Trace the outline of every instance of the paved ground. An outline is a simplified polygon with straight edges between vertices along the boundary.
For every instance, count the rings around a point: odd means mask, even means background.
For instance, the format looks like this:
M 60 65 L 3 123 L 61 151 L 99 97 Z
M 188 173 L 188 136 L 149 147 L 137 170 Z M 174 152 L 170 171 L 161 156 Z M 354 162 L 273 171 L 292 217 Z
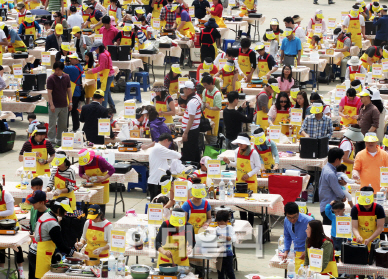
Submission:
M 260 26 L 260 33 L 264 35 L 265 29 L 269 27 L 269 22 L 272 17 L 276 17 L 282 22 L 283 18 L 297 14 L 304 18 L 301 25 L 305 27 L 317 8 L 321 8 L 326 19 L 330 17 L 335 17 L 339 20 L 341 11 L 345 11 L 350 9 L 354 1 L 339 1 L 334 5 L 328 5 L 326 1 L 320 0 L 320 6 L 313 5 L 311 0 L 284 1 L 282 0 L 264 0 L 259 1 L 258 12 L 262 13 L 267 17 L 265 25 Z M 281 223 L 272 230 L 271 237 L 271 242 L 264 245 L 264 258 L 255 258 L 254 250 L 246 249 L 237 249 L 238 261 L 238 272 L 236 272 L 236 278 L 241 278 L 245 275 L 253 273 L 257 273 L 266 276 L 284 276 L 283 269 L 268 269 L 268 261 L 272 257 L 277 246 L 277 240 L 283 231 L 283 227 Z M 26 118 L 22 121 L 18 118 L 15 122 L 10 123 L 12 129 L 17 132 L 16 142 L 13 150 L 4 154 L 0 154 L 0 175 L 4 174 L 7 181 L 16 181 L 15 171 L 21 165 L 17 159 L 18 154 L 26 138 L 25 130 L 28 125 Z M 146 201 L 146 195 L 139 190 L 124 193 L 126 209 L 133 208 L 140 213 L 144 212 Z M 115 219 L 112 217 L 114 196 L 111 195 L 110 202 L 107 207 L 107 217 L 110 221 L 114 222 L 123 216 L 119 209 Z M 118 111 L 123 110 L 123 93 L 112 94 Z M 309 209 L 316 217 L 320 218 L 319 208 L 319 204 L 309 205 Z M 321 84 L 320 93 L 324 95 L 336 85 L 332 82 L 329 86 Z M 163 79 L 163 72 L 161 67 L 156 68 L 156 79 Z M 38 120 L 47 122 L 48 118 L 46 114 L 38 114 Z M 140 262 L 144 264 L 152 264 L 150 259 L 141 257 Z M 143 100 L 150 100 L 150 92 L 144 92 L 142 95 Z M 217 278 L 217 273 L 211 273 L 211 278 Z M 135 263 L 134 257 L 129 260 L 129 264 Z M 24 268 L 28 269 L 27 259 Z M 187 73 L 188 69 L 187 67 L 182 72 Z M 284 26 L 281 22 L 281 28 L 284 29 Z M 117 208 L 121 208 L 120 204 Z

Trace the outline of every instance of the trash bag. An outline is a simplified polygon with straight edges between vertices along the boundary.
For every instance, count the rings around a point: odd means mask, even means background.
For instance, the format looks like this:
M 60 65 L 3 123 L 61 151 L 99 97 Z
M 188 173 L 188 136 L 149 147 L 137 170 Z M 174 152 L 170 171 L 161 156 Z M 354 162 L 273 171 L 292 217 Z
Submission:
M 217 156 L 221 154 L 222 152 L 226 151 L 226 149 L 220 148 L 215 147 L 210 145 L 206 145 L 205 148 L 203 155 L 204 156 L 208 156 L 213 159 L 217 159 Z M 222 164 L 226 164 L 222 161 L 221 162 Z

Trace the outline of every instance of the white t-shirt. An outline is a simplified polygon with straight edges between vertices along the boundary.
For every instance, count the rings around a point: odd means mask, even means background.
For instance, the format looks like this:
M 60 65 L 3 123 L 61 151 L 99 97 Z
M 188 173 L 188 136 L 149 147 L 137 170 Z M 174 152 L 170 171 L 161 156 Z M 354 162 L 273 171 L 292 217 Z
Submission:
M 306 42 L 306 35 L 305 30 L 301 27 L 295 24 L 294 30 L 295 34 L 295 36 L 299 38 L 302 44 Z
M 340 145 L 340 150 L 341 148 L 344 152 L 349 151 L 349 152 L 348 159 L 351 153 L 352 147 L 350 141 L 346 140 L 344 140 Z
M 108 243 L 106 244 L 110 244 L 110 238 L 111 232 L 113 225 L 111 224 L 104 228 L 104 240 Z M 80 237 L 86 241 L 86 233 L 89 227 L 90 220 L 87 220 L 84 225 L 82 237 Z M 109 221 L 105 219 L 104 221 L 100 222 L 92 222 L 92 224 L 93 226 L 101 228 L 105 226 Z
M 371 157 L 374 157 L 377 153 L 377 151 L 373 153 L 369 152 L 368 153 L 373 156 Z
M 76 26 L 80 27 L 80 29 L 84 21 L 81 15 L 77 14 L 73 14 L 71 15 L 70 15 L 67 21 L 67 22 L 71 28 L 75 27 Z
M 4 217 L 9 216 L 14 213 L 14 199 L 12 195 L 7 191 L 4 191 L 4 201 L 6 204 L 6 208 L 8 208 L 4 211 L 0 211 L 0 217 Z M 0 193 L 1 195 L 1 191 Z
M 350 18 L 349 17 L 355 18 L 350 15 L 349 15 L 345 17 L 343 24 L 344 26 L 348 27 L 349 25 Z M 364 15 L 359 15 L 359 18 L 360 26 L 365 26 L 365 20 L 363 16 Z
M 7 38 L 3 30 L 0 29 L 0 41 Z

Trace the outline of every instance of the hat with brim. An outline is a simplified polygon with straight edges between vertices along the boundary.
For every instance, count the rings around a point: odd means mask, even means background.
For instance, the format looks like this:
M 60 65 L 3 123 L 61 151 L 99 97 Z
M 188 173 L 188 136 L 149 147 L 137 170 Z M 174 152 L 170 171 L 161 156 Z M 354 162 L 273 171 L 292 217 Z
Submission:
M 201 198 L 201 199 L 206 197 L 207 195 L 206 188 L 205 184 L 193 184 L 191 189 L 192 195 L 193 197 L 197 198 Z
M 250 145 L 250 141 L 247 137 L 243 136 L 238 136 L 237 139 L 232 142 L 232 144 L 236 145 L 239 144 Z
M 93 220 L 101 213 L 101 209 L 99 205 L 95 204 L 93 205 L 92 205 L 88 208 L 88 212 L 87 219 Z
M 374 199 L 374 192 L 372 191 L 360 191 L 360 195 L 358 199 L 358 204 L 363 205 L 369 205 L 373 203 Z
M 71 35 L 72 34 L 73 35 L 77 33 L 81 32 L 81 30 L 79 26 L 74 26 L 72 29 Z
M 279 25 L 279 21 L 277 19 L 273 18 L 272 20 L 271 18 L 270 25 Z
M 257 51 L 265 49 L 265 45 L 263 44 L 258 44 L 255 48 L 256 52 Z
M 91 52 L 95 51 L 96 49 L 103 45 L 105 45 L 100 41 L 96 41 L 98 42 L 94 42 L 92 45 Z
M 70 59 L 74 59 L 81 60 L 76 53 L 74 53 L 70 55 L 68 55 L 66 56 Z
M 372 97 L 371 93 L 369 91 L 363 90 L 363 91 L 357 94 L 356 95 L 360 97 L 364 97 L 367 96 Z
M 351 140 L 352 141 L 356 142 L 360 142 L 364 140 L 364 136 L 361 132 L 361 130 L 360 128 L 348 127 L 344 134 L 344 136 Z
M 206 166 L 207 165 L 207 161 L 212 159 L 208 156 L 205 156 L 201 158 L 200 163 L 201 164 L 205 165 Z
M 51 163 L 52 166 L 58 166 L 63 164 L 66 159 L 66 155 L 64 154 L 55 154 L 55 157 Z
M 223 68 L 224 71 L 229 72 L 233 72 L 235 68 L 234 69 L 235 65 L 233 60 L 228 60 L 225 64 Z
M 208 22 L 205 23 L 204 26 L 210 28 L 217 28 L 219 27 L 214 18 L 210 18 L 208 21 Z
M 62 42 L 61 45 L 61 49 L 66 51 L 70 51 L 70 44 L 67 42 Z
M 173 64 L 171 67 L 172 71 L 177 74 L 181 74 L 182 72 L 179 64 Z
M 95 152 L 91 150 L 89 151 L 87 151 L 89 150 L 84 148 L 78 152 L 79 160 L 79 165 L 83 166 L 88 164 L 92 161 L 95 156 Z
M 286 28 L 282 34 L 282 35 L 286 37 L 291 35 L 293 33 L 293 29 L 291 28 Z
M 180 212 L 172 210 L 169 221 L 169 223 L 175 227 L 180 227 L 185 225 L 186 221 L 185 212 Z
M 164 86 L 164 82 L 160 80 L 156 80 L 153 84 L 153 86 L 152 91 L 156 92 L 167 91 L 168 89 Z
M 32 204 L 34 204 L 41 201 L 46 201 L 46 192 L 40 190 L 36 190 L 38 191 L 33 192 L 31 197 L 27 199 L 29 200 L 28 201 Z
M 382 142 L 384 146 L 388 147 L 388 135 L 386 134 L 385 133 L 383 140 L 383 142 Z
M 63 25 L 61 24 L 56 24 L 55 29 L 56 34 L 61 35 L 63 34 Z
M 265 143 L 266 141 L 266 137 L 264 132 L 260 132 L 262 133 L 254 133 L 254 141 L 255 145 L 261 145 Z
M 368 90 L 372 91 L 373 96 L 372 96 L 371 100 L 373 101 L 374 100 L 382 100 L 381 95 L 380 97 L 380 92 L 374 85 L 372 88 L 371 86 Z
M 144 14 L 145 12 L 141 7 L 137 7 L 135 10 L 136 13 L 140 14 Z
M 25 7 L 25 4 L 23 3 L 17 3 L 17 9 L 19 10 Z
M 130 25 L 126 25 L 123 27 L 123 31 L 128 32 L 132 30 L 132 26 Z
M 296 24 L 296 22 L 300 22 L 304 19 L 299 16 L 298 16 L 294 18 L 293 19 L 293 20 Z
M 181 5 L 175 4 L 173 6 L 172 4 L 171 12 L 177 11 L 175 10 Z
M 367 132 L 369 133 L 366 133 L 364 138 L 364 142 L 379 142 L 379 140 L 376 134 L 377 133 L 371 132 Z
M 348 61 L 348 65 L 354 66 L 358 66 L 362 64 L 362 62 L 359 58 L 358 56 L 352 56 L 350 60 Z
M 323 112 L 323 104 L 321 103 L 312 103 L 312 108 L 311 106 L 310 112 L 313 114 L 318 114 Z
M 97 89 L 94 93 L 94 94 L 99 95 L 103 97 L 104 97 L 105 93 L 102 89 Z
M 275 93 L 280 93 L 279 84 L 277 83 L 268 83 L 268 84 L 272 89 Z
M 71 213 L 73 213 L 73 211 L 70 205 L 70 200 L 67 198 L 61 201 L 62 202 L 55 201 L 54 204 L 62 206 L 65 211 Z

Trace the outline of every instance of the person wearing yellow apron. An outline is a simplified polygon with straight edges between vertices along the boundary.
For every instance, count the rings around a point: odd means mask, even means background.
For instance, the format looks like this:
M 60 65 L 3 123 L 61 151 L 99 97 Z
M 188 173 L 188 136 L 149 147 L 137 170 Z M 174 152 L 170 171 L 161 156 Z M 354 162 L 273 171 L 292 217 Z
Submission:
M 37 261 L 35 273 L 35 278 L 42 278 L 50 269 L 53 254 L 57 248 L 60 252 L 65 254 L 69 257 L 73 257 L 82 260 L 89 260 L 88 256 L 75 251 L 66 245 L 63 240 L 61 234 L 61 228 L 58 222 L 58 217 L 64 217 L 66 212 L 73 213 L 73 211 L 70 206 L 70 202 L 68 198 L 62 197 L 55 200 L 51 200 L 49 208 L 52 210 L 43 214 L 38 220 L 35 229 L 35 240 L 37 243 L 37 250 L 36 257 Z
M 159 117 L 163 117 L 166 119 L 164 123 L 173 123 L 173 117 L 175 116 L 176 112 L 175 107 L 175 103 L 172 97 L 168 94 L 167 87 L 165 87 L 164 82 L 159 80 L 156 80 L 153 85 L 153 87 L 152 91 L 154 91 L 156 95 L 152 100 L 153 105 L 154 104 L 157 111 L 159 115 Z
M 368 69 L 363 67 L 362 64 L 363 62 L 356 56 L 352 56 L 350 60 L 348 61 L 348 65 L 349 65 L 346 70 L 345 76 L 345 80 L 349 80 L 352 82 L 356 80 L 356 74 L 364 74 L 366 79 Z
M 339 145 L 340 146 L 338 147 L 344 151 L 343 161 L 342 163 L 347 166 L 346 176 L 347 175 L 351 180 L 355 156 L 355 148 L 353 144 L 353 142 L 358 142 L 362 141 L 364 137 L 362 133 L 360 128 L 352 127 L 354 126 L 349 126 L 346 131 L 345 130 L 344 136 Z
M 110 4 L 107 9 L 108 13 L 109 16 L 113 16 L 115 20 L 116 25 L 117 24 L 122 21 L 122 10 L 120 2 L 117 0 L 110 0 Z
M 254 50 L 250 49 L 251 43 L 250 39 L 246 38 L 245 38 L 241 40 L 241 48 L 239 48 L 238 62 L 239 66 L 242 71 L 246 76 L 246 82 L 250 82 L 251 79 L 254 71 L 255 71 L 256 67 L 256 61 L 257 63 L 256 56 Z M 239 77 L 240 81 L 241 77 Z
M 119 32 L 113 40 L 114 44 L 117 45 L 128 45 L 134 47 L 135 41 L 135 35 L 133 31 L 132 33 L 132 25 L 125 25 L 122 31 L 119 31 Z M 119 41 L 120 39 L 120 43 Z
M 200 163 L 200 169 L 196 171 L 193 173 L 193 177 L 196 177 L 201 179 L 201 183 L 204 184 L 206 184 L 207 174 L 207 161 L 212 159 L 208 156 L 205 156 L 201 158 Z
M 350 124 L 357 124 L 357 119 L 358 111 L 362 104 L 361 101 L 360 97 L 356 96 L 357 91 L 353 88 L 349 88 L 346 93 L 346 96 L 343 97 L 340 102 L 339 107 L 339 114 L 341 117 L 341 125 L 347 126 Z
M 347 66 L 348 63 L 351 58 L 350 53 L 350 48 L 352 44 L 351 40 L 350 38 L 346 36 L 345 32 L 341 30 L 342 29 L 338 27 L 333 31 L 334 39 L 337 38 L 335 41 L 336 46 L 334 51 L 336 52 L 340 52 L 343 54 L 343 58 L 337 63 L 341 68 L 341 79 L 344 79 Z
M 81 249 L 87 244 L 85 250 L 85 254 L 90 258 L 105 258 L 109 257 L 110 242 L 111 236 L 111 231 L 113 226 L 111 222 L 105 219 L 105 215 L 102 211 L 100 206 L 96 204 L 89 206 L 88 211 L 87 219 L 89 219 L 85 223 L 82 236 L 79 242 L 75 243 L 75 249 Z
M 213 76 L 213 78 L 220 76 L 222 77 L 223 86 L 222 89 L 225 89 L 225 94 L 227 94 L 232 91 L 236 91 L 240 92 L 241 90 L 241 82 L 237 80 L 239 79 L 238 71 L 236 70 L 235 61 L 230 59 L 225 64 L 222 69 L 219 70 L 218 73 Z
M 322 38 L 322 35 L 326 33 L 326 24 L 324 19 L 323 13 L 321 9 L 317 9 L 315 13 L 315 14 L 314 18 L 311 18 L 308 24 L 307 29 L 309 32 L 307 41 L 309 44 L 312 38 L 315 33 L 319 34 L 319 37 Z M 316 25 L 321 25 L 321 30 L 320 32 L 316 32 L 315 29 Z
M 247 183 L 247 188 L 253 192 L 253 193 L 257 193 L 258 188 L 257 175 L 260 171 L 261 167 L 260 157 L 257 151 L 253 148 L 251 148 L 250 137 L 245 133 L 239 133 L 238 138 L 231 143 L 240 147 L 235 149 L 234 162 L 230 161 L 227 157 L 223 157 L 223 161 L 229 165 L 227 166 L 236 168 L 237 172 L 236 183 Z M 240 217 L 243 221 L 248 219 L 249 223 L 253 226 L 254 222 L 254 214 L 250 212 L 248 214 L 244 211 L 240 211 Z
M 306 252 L 304 260 L 304 265 L 309 267 L 310 263 L 309 255 L 310 255 L 311 249 L 323 249 L 322 264 L 322 270 L 320 274 L 325 275 L 330 275 L 333 277 L 338 277 L 338 272 L 337 265 L 334 254 L 335 256 L 334 246 L 331 239 L 324 234 L 322 222 L 319 220 L 313 220 L 308 223 L 306 231 L 307 238 L 306 241 Z M 321 247 L 313 247 L 313 245 L 317 246 L 317 245 L 321 244 Z
M 260 156 L 261 164 L 264 165 L 264 169 L 269 170 L 273 169 L 274 170 L 278 169 L 279 167 L 279 156 L 276 144 L 275 142 L 270 140 L 271 139 L 266 139 L 266 137 L 263 128 L 259 128 L 255 130 L 253 135 L 255 151 L 256 150 Z
M 34 177 L 45 174 L 50 175 L 50 170 L 49 163 L 54 159 L 55 155 L 55 151 L 50 141 L 46 140 L 45 139 L 47 132 L 46 128 L 44 124 L 40 124 L 35 127 L 35 129 L 30 139 L 24 143 L 23 147 L 19 154 L 19 161 L 23 163 L 23 152 L 36 152 L 36 156 L 37 160 L 36 165 L 36 171 L 32 171 Z
M 352 43 L 362 49 L 362 33 L 365 37 L 365 20 L 363 16 L 359 14 L 359 7 L 356 5 L 354 5 L 351 10 L 349 15 L 345 18 L 343 23 L 342 24 L 342 30 L 348 29 L 346 31 L 351 33 L 351 37 Z
M 210 76 L 205 76 L 202 80 L 202 84 L 205 89 L 202 93 L 202 97 L 204 112 L 204 116 L 209 119 L 214 123 L 213 129 L 207 132 L 207 135 L 217 137 L 218 135 L 220 116 L 220 112 L 222 108 L 222 94 L 218 89 L 213 83 L 213 78 Z
M 97 79 L 98 73 L 93 74 L 89 74 L 87 73 L 89 69 L 93 69 L 95 65 L 94 61 L 94 57 L 92 52 L 89 52 L 85 54 L 85 63 L 86 63 L 84 67 L 85 75 L 85 79 L 93 79 L 95 80 L 95 84 L 91 85 L 86 85 L 84 86 L 85 92 L 85 104 L 89 104 L 90 102 L 90 98 L 92 98 L 94 93 L 96 90 Z
M 36 35 L 36 31 L 38 31 L 38 36 L 40 36 L 41 30 L 41 29 L 39 25 L 35 20 L 34 22 L 34 17 L 30 14 L 32 13 L 28 11 L 26 17 L 25 15 L 25 20 L 19 27 L 18 35 L 32 35 L 34 36 L 34 40 L 36 40 L 37 36 Z
M 272 18 L 270 22 L 270 29 L 274 32 L 275 38 L 279 44 L 280 38 L 280 36 L 283 32 L 283 30 L 279 28 L 279 20 L 276 18 Z
M 181 75 L 182 72 L 179 64 L 172 64 L 170 72 L 165 76 L 164 81 L 164 86 L 169 89 L 169 93 L 171 96 L 175 94 L 179 93 L 178 78 L 182 76 Z
M 71 164 L 69 160 L 66 157 L 66 153 L 62 151 L 58 151 L 55 155 L 55 157 L 51 163 L 52 166 L 57 167 L 57 170 L 52 172 L 50 178 L 49 182 L 47 186 L 47 192 L 54 191 L 53 199 L 60 197 L 65 197 L 69 198 L 72 210 L 76 210 L 76 198 L 74 192 L 74 187 L 76 184 L 76 178 L 74 169 L 70 168 Z
M 201 30 L 199 38 L 200 38 L 201 50 L 200 49 L 201 59 L 202 64 L 206 58 L 211 58 L 213 62 L 214 61 L 216 57 L 216 55 L 218 51 L 217 44 L 217 40 L 221 39 L 221 35 L 218 30 L 217 31 L 218 26 L 216 23 L 214 18 L 210 18 L 208 22 L 205 23 L 205 28 Z
M 104 213 L 105 211 L 105 206 L 109 201 L 109 178 L 114 174 L 115 170 L 113 166 L 106 161 L 103 157 L 99 156 L 95 156 L 94 150 L 88 151 L 87 149 L 83 149 L 78 152 L 79 160 L 79 175 L 83 178 L 90 182 L 92 182 L 97 186 L 104 186 L 104 194 L 103 203 L 99 203 Z
M 220 28 L 227 28 L 226 24 L 224 22 L 222 15 L 223 11 L 223 7 L 221 2 L 218 0 L 213 0 L 213 4 L 210 9 L 207 7 L 206 9 L 207 13 L 210 13 L 210 16 L 215 19 L 217 24 L 219 27 Z
M 287 124 L 289 117 L 289 110 L 291 106 L 291 103 L 287 93 L 283 92 L 280 92 L 277 97 L 276 100 L 275 105 L 273 105 L 268 113 L 269 119 L 268 121 L 270 126 L 275 125 L 281 125 L 281 133 L 285 135 L 289 135 L 289 125 L 284 125 L 282 124 Z
M 372 63 L 373 64 L 380 62 L 383 56 L 383 49 L 377 46 L 372 46 L 368 48 L 361 57 L 360 59 L 362 63 L 362 66 L 369 72 L 371 72 Z
M 277 80 L 273 78 L 270 78 L 265 86 L 263 91 L 258 94 L 256 98 L 256 124 L 260 125 L 261 129 L 262 127 L 265 132 L 269 126 L 268 119 L 268 114 L 269 110 L 272 106 L 273 101 L 272 97 L 274 93 L 278 93 L 280 92 Z
M 89 18 L 90 14 L 86 12 L 86 11 L 88 7 L 87 5 L 83 5 L 81 9 L 82 11 L 82 17 L 84 22 L 87 22 Z M 85 24 L 87 25 L 83 26 L 83 28 L 88 28 L 89 26 L 89 24 Z
M 151 23 L 152 28 L 154 28 L 155 30 L 154 24 L 154 20 L 160 20 L 160 16 L 161 10 L 163 7 L 163 0 L 152 0 L 151 5 L 152 9 L 153 8 L 152 12 Z
M 8 52 L 10 53 L 14 53 L 17 51 L 27 51 L 27 48 L 25 44 L 15 30 L 6 26 L 4 26 L 3 29 L 5 34 L 7 38 L 8 44 Z
M 31 0 L 27 3 L 29 3 L 29 8 L 30 10 L 37 9 L 41 6 L 41 4 L 40 0 Z
M 194 237 L 193 226 L 186 221 L 185 212 L 182 208 L 174 208 L 171 212 L 169 220 L 164 221 L 160 227 L 157 235 L 155 239 L 155 249 L 159 252 L 157 264 L 158 269 L 160 265 L 173 263 L 179 266 L 189 266 L 189 262 L 188 255 L 190 255 L 194 244 Z
M 185 212 L 186 219 L 188 219 L 188 223 L 192 225 L 194 229 L 194 233 L 197 234 L 208 227 L 211 221 L 211 207 L 209 203 L 205 198 L 207 194 L 206 188 L 204 184 L 193 184 L 191 190 L 192 198 L 187 200 L 182 206 L 182 208 Z
M 278 68 L 276 63 L 272 55 L 268 53 L 266 53 L 264 44 L 258 44 L 255 49 L 258 54 L 259 54 L 257 67 L 259 71 L 258 76 L 259 77 L 267 76 L 267 80 L 271 75 L 273 72 L 277 71 Z
M 99 34 L 99 31 L 102 26 L 102 22 L 101 20 L 103 16 L 103 15 L 101 12 L 101 11 L 94 9 L 96 8 L 92 5 L 87 6 L 85 5 L 84 5 L 83 8 L 84 12 L 89 15 L 88 19 L 83 23 L 82 28 L 87 28 L 89 25 L 89 28 L 93 29 L 95 34 Z M 108 3 L 107 7 L 109 5 Z
M 195 32 L 193 24 L 191 21 L 191 18 L 186 10 L 185 11 L 181 5 L 175 5 L 171 7 L 171 11 L 174 12 L 175 10 L 176 17 L 176 21 L 173 27 L 174 28 L 178 31 L 184 36 L 188 38 L 194 38 Z
M 253 10 L 255 10 L 256 6 L 254 2 L 256 1 L 252 0 L 245 0 L 242 5 L 241 8 L 241 12 L 239 14 L 240 17 L 248 16 L 248 11 Z
M 25 21 L 25 17 L 27 10 L 25 5 L 22 1 L 21 3 L 18 3 L 17 6 L 18 13 L 17 16 L 17 22 L 19 26 L 21 23 Z

